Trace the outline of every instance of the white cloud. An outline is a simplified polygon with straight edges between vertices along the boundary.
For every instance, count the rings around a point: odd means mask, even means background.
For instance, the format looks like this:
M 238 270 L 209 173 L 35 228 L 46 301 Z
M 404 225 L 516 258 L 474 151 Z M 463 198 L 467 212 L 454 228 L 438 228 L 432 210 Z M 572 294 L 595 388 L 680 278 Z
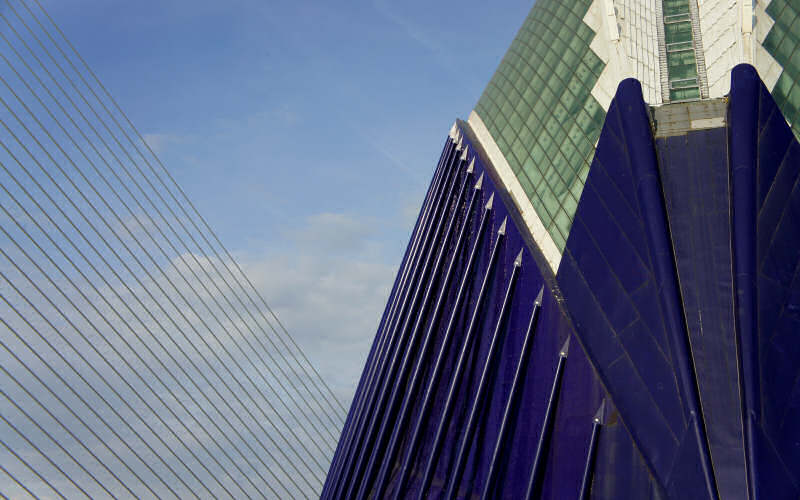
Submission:
M 182 141 L 183 139 L 177 135 L 164 133 L 144 133 L 143 138 L 149 147 L 158 155 L 163 154 L 169 146 Z
M 396 270 L 396 263 L 386 261 L 383 245 L 373 238 L 375 221 L 368 217 L 359 217 L 346 214 L 322 213 L 308 217 L 303 226 L 290 234 L 293 243 L 288 250 L 278 253 L 237 252 L 237 257 L 247 275 L 272 307 L 345 406 L 349 404 L 387 299 Z

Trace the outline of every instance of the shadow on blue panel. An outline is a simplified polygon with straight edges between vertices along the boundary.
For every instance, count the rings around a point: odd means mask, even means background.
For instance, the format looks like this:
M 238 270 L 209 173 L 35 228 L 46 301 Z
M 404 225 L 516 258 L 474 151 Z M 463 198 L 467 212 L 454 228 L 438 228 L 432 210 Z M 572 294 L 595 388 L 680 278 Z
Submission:
M 800 212 L 800 148 L 770 94 L 752 67 L 742 64 L 733 69 L 729 115 L 733 247 L 736 335 L 741 348 L 742 409 L 746 456 L 751 494 L 760 498 L 797 498 L 800 494 L 800 365 L 797 361 L 800 350 Z
M 687 349 L 676 340 L 686 336 L 680 329 L 683 316 L 679 301 L 674 300 L 672 258 L 651 129 L 638 81 L 628 80 L 621 84 L 610 106 L 558 274 L 558 280 L 578 336 L 607 388 L 633 438 L 658 480 L 668 491 L 674 488 L 701 492 L 707 489 L 703 468 L 704 447 L 694 439 L 695 431 L 690 420 L 692 393 L 681 389 L 681 361 Z
M 457 135 L 448 139 L 382 320 L 323 490 L 323 498 L 414 497 L 447 498 L 576 498 L 582 490 L 598 498 L 658 498 L 656 483 L 584 352 L 578 347 L 561 351 L 573 330 L 538 266 L 540 261 L 503 191 L 496 190 L 497 178 L 467 125 L 461 121 Z M 472 195 L 457 197 L 453 185 L 465 185 Z M 431 303 L 414 300 L 416 290 L 424 290 Z M 593 420 L 605 399 L 603 425 Z M 425 263 L 441 259 L 441 266 L 428 269 Z M 416 322 L 420 328 L 404 326 Z
M 800 480 L 800 349 L 800 146 L 753 67 L 741 66 L 734 69 L 726 125 L 704 130 L 674 130 L 655 140 L 637 81 L 624 81 L 611 104 L 556 279 L 576 334 L 616 407 L 621 420 L 664 495 L 670 498 L 741 498 L 750 488 L 750 498 L 798 498 Z
M 752 498 L 796 498 L 800 492 L 800 341 L 800 146 L 752 67 L 735 68 L 726 124 L 705 130 L 677 129 L 664 137 L 654 134 L 638 81 L 624 80 L 611 103 L 557 275 L 542 271 L 545 262 L 467 123 L 459 122 L 445 145 L 368 358 L 323 491 L 322 498 L 525 498 L 666 499 L 741 498 L 749 487 Z

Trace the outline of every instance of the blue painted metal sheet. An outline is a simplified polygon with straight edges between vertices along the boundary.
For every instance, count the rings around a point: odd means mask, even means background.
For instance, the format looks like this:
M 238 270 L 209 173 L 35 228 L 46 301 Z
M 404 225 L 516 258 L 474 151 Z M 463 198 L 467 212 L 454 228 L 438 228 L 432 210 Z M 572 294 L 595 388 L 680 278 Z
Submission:
M 736 333 L 741 350 L 740 357 L 745 447 L 751 498 L 797 498 L 800 493 L 800 363 L 800 270 L 800 149 L 770 94 L 752 67 L 741 65 L 733 69 L 729 113 L 730 162 Z
M 495 184 L 496 176 L 466 124 L 459 123 L 458 141 L 448 141 L 381 324 L 322 497 L 543 498 L 647 499 L 742 498 L 749 487 L 751 498 L 796 498 L 800 490 L 800 389 L 798 383 L 800 348 L 800 147 L 752 68 L 734 70 L 727 128 L 688 132 L 655 141 L 638 82 L 624 81 L 612 101 L 557 276 L 545 278 L 536 263 L 543 261 L 519 222 L 513 203 Z M 537 293 L 544 287 L 535 328 L 529 330 Z M 559 358 L 560 347 L 571 337 L 574 344 L 566 359 Z M 473 197 L 458 195 L 455 185 L 471 186 Z M 606 401 L 601 425 L 593 419 L 601 401 Z M 531 349 L 520 364 L 526 337 Z M 463 227 L 463 239 L 441 235 L 453 234 Z M 564 376 L 554 385 L 559 364 Z M 437 264 L 425 271 L 435 252 Z M 549 407 L 552 425 L 544 425 Z M 509 403 L 513 384 L 517 398 Z M 521 266 L 514 267 L 521 248 Z
M 504 198 L 497 191 L 487 161 L 477 153 L 465 124 L 461 124 L 461 143 L 473 165 L 472 179 L 484 178 L 475 205 L 482 208 L 494 195 L 485 238 L 479 240 L 481 210 L 466 211 L 467 199 L 446 211 L 457 227 L 465 224 L 467 240 L 458 250 L 453 238 L 445 247 L 448 267 L 451 262 L 456 279 L 448 282 L 440 277 L 429 277 L 428 284 L 443 297 L 442 318 L 424 312 L 419 318 L 431 331 L 430 348 L 400 354 L 418 355 L 420 387 L 408 385 L 414 370 L 399 370 L 393 383 L 399 388 L 385 404 L 389 410 L 382 425 L 385 435 L 362 439 L 379 445 L 365 451 L 361 474 L 353 470 L 358 468 L 358 452 L 340 447 L 323 493 L 324 498 L 365 497 L 377 494 L 389 497 L 446 497 L 447 480 L 452 478 L 461 442 L 461 473 L 451 495 L 459 499 L 486 493 L 486 498 L 520 498 L 526 493 L 562 345 L 573 333 L 553 292 L 548 288 Z M 542 448 L 541 482 L 537 498 L 560 499 L 579 495 L 593 430 L 593 418 L 601 401 L 608 396 L 580 347 L 571 349 L 564 370 L 548 445 Z M 632 441 L 621 426 L 614 407 L 608 402 L 609 425 L 620 429 L 599 435 L 595 469 L 598 487 L 621 498 L 651 498 L 654 483 Z M 536 299 L 544 285 L 542 303 L 527 362 L 521 371 L 518 403 L 506 420 L 506 438 L 500 458 L 495 464 L 496 485 L 485 488 L 511 388 Z M 352 409 L 345 428 L 348 435 L 365 434 L 370 425 L 365 404 L 357 411 Z M 438 427 L 442 426 L 441 453 L 433 458 L 431 483 L 422 490 L 423 474 L 431 456 Z M 608 470 L 602 466 L 609 454 L 626 456 L 631 470 Z M 452 418 L 441 422 L 448 393 L 453 387 Z M 513 293 L 507 294 L 519 252 L 523 250 Z M 477 243 L 474 268 L 467 272 L 468 250 Z M 401 280 L 387 306 L 387 319 L 395 297 L 405 296 Z M 370 389 L 365 381 L 354 402 L 356 408 Z M 497 241 L 497 261 L 488 276 L 491 250 Z M 472 320 L 476 324 L 472 343 L 463 347 Z M 456 377 L 455 367 L 461 350 L 465 350 L 460 376 Z M 482 404 L 474 404 L 482 378 L 484 386 Z M 379 362 L 380 354 L 370 356 L 365 372 Z M 461 281 L 466 291 L 457 308 L 456 297 Z M 497 341 L 491 363 L 486 363 L 495 333 Z M 441 364 L 439 378 L 431 378 L 438 357 Z M 637 488 L 631 489 L 627 477 L 640 477 Z M 464 439 L 465 426 L 472 415 L 469 439 Z M 409 449 L 415 431 L 420 435 L 414 450 Z M 452 331 L 447 343 L 445 334 L 452 315 Z M 507 316 L 498 324 L 505 299 Z M 479 302 L 480 290 L 485 283 L 485 297 Z M 422 412 L 426 391 L 430 404 Z M 404 462 L 409 467 L 406 476 L 401 475 Z M 506 234 L 497 239 L 502 224 Z M 372 432 L 382 427 L 374 424 Z
M 712 459 L 722 498 L 737 498 L 747 491 L 740 406 L 736 340 L 733 324 L 733 289 L 731 277 L 729 172 L 727 150 L 727 129 L 721 128 L 689 131 L 684 134 L 657 139 L 660 168 L 688 331 L 695 363 L 704 417 L 707 424 Z
M 712 472 L 689 347 L 654 145 L 647 111 L 638 81 L 628 80 L 622 82 L 610 107 L 558 274 L 558 280 L 577 334 L 610 394 L 633 438 L 659 482 L 667 491 L 690 491 L 699 498 L 714 498 L 716 485 Z

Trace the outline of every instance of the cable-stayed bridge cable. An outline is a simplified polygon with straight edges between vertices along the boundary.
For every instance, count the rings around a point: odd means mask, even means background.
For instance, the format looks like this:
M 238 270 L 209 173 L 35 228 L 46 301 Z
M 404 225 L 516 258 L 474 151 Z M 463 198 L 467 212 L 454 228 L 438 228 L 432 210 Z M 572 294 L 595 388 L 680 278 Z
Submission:
M 147 200 L 156 211 L 170 230 L 177 236 L 195 262 L 196 266 L 205 271 L 206 268 L 199 263 L 195 255 L 183 241 L 167 219 L 163 215 L 147 194 L 145 190 L 140 187 L 134 176 L 133 177 L 112 148 L 108 146 L 100 133 L 92 126 L 91 122 L 83 113 L 41 61 L 35 55 L 30 47 L 19 37 L 23 44 L 42 68 L 80 115 L 101 142 L 101 143 L 111 154 L 116 162 L 121 167 L 128 177 L 145 196 Z M 151 187 L 156 196 L 162 199 L 160 193 L 155 189 L 128 152 L 113 134 L 106 123 L 99 115 L 95 109 L 88 101 L 65 71 L 30 28 L 19 16 L 15 9 L 11 6 L 11 11 L 23 24 L 28 31 L 42 48 L 58 69 L 61 74 L 65 77 L 67 82 L 76 92 L 81 99 L 88 107 L 91 112 L 99 121 L 102 126 L 110 135 L 119 148 Z M 95 151 L 98 156 L 106 160 L 95 147 L 93 143 L 82 133 L 86 141 Z M 171 245 L 170 241 L 161 231 L 161 226 L 157 224 L 152 225 L 157 231 L 161 233 L 167 243 Z M 142 213 L 152 219 L 149 215 L 149 212 L 139 205 L 137 198 L 131 194 L 132 200 L 137 203 L 143 211 Z M 169 205 L 165 203 L 165 205 L 172 213 L 179 225 L 183 226 L 181 219 L 176 216 Z M 80 132 L 80 128 L 63 108 L 61 109 Z M 117 172 L 106 162 L 113 175 L 119 179 Z M 120 180 L 122 187 L 127 190 L 126 183 Z M 216 268 L 214 261 L 209 259 L 211 266 Z M 206 258 L 207 256 L 199 245 L 197 246 Z M 45 84 L 39 80 L 39 83 L 47 90 Z M 326 429 L 331 437 L 335 442 L 335 437 Z M 178 253 L 181 259 L 185 259 L 182 253 Z M 55 97 L 51 95 L 55 102 L 60 105 Z M 188 269 L 193 272 L 192 267 L 187 264 Z M 36 76 L 34 72 L 29 67 L 29 71 Z M 187 231 L 190 238 L 194 239 L 192 235 Z M 223 294 L 221 296 L 227 300 L 227 296 Z M 220 309 L 225 313 L 225 307 Z M 216 287 L 216 282 L 211 281 Z M 204 286 L 203 281 L 198 281 Z M 232 303 L 228 305 L 232 308 Z M 289 377 L 290 384 L 292 379 Z M 17 31 L 12 28 L 13 32 Z M 143 226 L 146 230 L 147 226 Z M 211 295 L 212 299 L 215 297 Z
M 0 413 L 8 423 L 31 437 L 3 441 L 0 495 L 116 496 L 123 491 L 133 496 L 308 496 L 318 493 L 344 420 L 344 408 L 244 272 L 115 101 L 40 4 L 37 15 L 25 0 L 7 0 L 0 16 L 9 29 L 0 31 L 0 57 L 10 72 L 0 73 L 0 187 L 4 196 L 0 208 L 0 323 L 0 376 L 4 379 Z
M 316 376 L 312 377 L 306 370 L 305 365 L 298 364 L 315 386 L 320 382 L 339 407 L 337 414 L 342 423 L 345 409 L 310 362 L 272 310 L 244 273 L 240 269 L 236 260 L 232 257 L 191 201 L 166 169 L 141 135 L 101 82 L 37 0 L 39 8 L 84 67 L 87 72 L 121 115 L 133 132 L 159 165 L 161 170 L 184 199 L 212 237 L 227 256 L 227 260 L 219 258 L 220 260 L 249 298 L 248 293 L 235 274 L 227 267 L 227 261 L 239 270 L 239 274 L 259 298 L 262 304 L 268 311 L 284 333 L 289 342 L 294 345 L 297 352 Z M 220 257 L 203 232 L 196 225 L 192 217 L 190 217 L 158 174 L 156 170 L 125 130 L 119 123 L 114 115 L 106 106 L 91 86 L 53 38 L 50 33 L 41 23 L 36 15 L 30 9 L 25 0 L 21 0 L 21 4 L 25 7 L 75 72 L 101 105 L 136 151 L 140 155 L 170 196 L 184 213 L 206 243 L 217 257 Z M 321 391 L 322 399 L 329 403 L 329 398 Z M 282 337 L 278 336 L 279 340 L 286 346 Z M 273 328 L 269 321 L 264 317 L 265 321 Z M 301 383 L 307 379 L 300 377 Z M 256 306 L 257 311 L 261 312 L 261 308 Z
M 95 186 L 87 179 L 85 174 L 81 171 L 62 146 L 61 147 L 58 143 L 41 123 L 30 110 L 27 106 L 25 106 L 16 94 L 14 94 L 16 98 L 20 101 L 29 113 L 37 123 L 47 134 L 53 142 L 61 152 L 70 162 L 74 166 L 76 170 L 83 180 L 91 189 L 103 204 L 114 216 L 121 224 L 122 222 L 119 216 L 114 209 L 97 190 Z M 134 241 L 137 245 L 144 253 L 148 258 L 161 272 L 175 291 L 188 306 L 193 309 L 193 307 L 186 298 L 180 290 L 163 270 L 152 256 L 136 237 L 134 234 L 130 234 Z M 125 203 L 119 195 L 97 169 L 93 162 L 92 162 L 81 148 L 75 142 L 74 144 L 79 150 L 90 164 L 101 177 L 106 184 L 112 191 L 114 194 L 123 204 L 130 213 L 135 216 L 133 212 Z M 80 188 L 75 185 L 74 181 L 66 174 L 62 170 L 63 175 L 66 175 L 67 179 L 75 188 L 81 196 L 94 209 L 94 206 L 88 200 L 85 195 L 81 192 Z M 215 339 L 219 342 L 216 335 L 203 318 L 200 314 L 198 314 L 193 310 L 195 316 L 199 318 L 204 327 L 206 327 Z M 31 137 L 35 139 L 32 133 L 27 128 L 22 121 L 18 119 L 18 118 L 11 108 L 3 101 L 7 108 L 18 120 L 21 126 L 26 129 L 26 130 Z M 221 346 L 225 352 L 230 357 L 232 361 L 237 364 L 237 367 L 241 369 L 233 356 L 227 350 L 224 345 L 220 342 Z M 185 279 L 184 280 L 189 287 L 192 288 L 191 284 L 188 282 L 182 274 L 178 275 Z M 160 246 L 156 244 L 158 248 L 159 248 L 167 259 L 169 258 Z M 252 399 L 252 395 L 240 384 L 240 387 L 247 392 L 248 396 Z M 263 408 L 257 406 L 264 416 L 269 420 L 263 412 Z M 182 311 L 175 306 L 178 313 L 182 315 Z M 51 154 L 47 153 L 55 165 L 55 160 L 52 160 Z M 169 296 L 167 294 L 166 298 L 171 302 L 172 302 Z M 227 366 L 223 365 L 229 373 L 231 372 L 227 368 Z M 46 149 L 39 143 L 41 148 L 46 151 Z M 115 237 L 119 238 L 119 235 L 115 233 Z M 233 396 L 238 399 L 238 398 L 234 392 Z M 131 255 L 136 259 L 135 253 Z M 220 321 L 220 326 L 225 327 Z M 127 232 L 127 227 L 123 225 Z M 245 406 L 245 410 L 248 411 L 246 407 Z M 59 166 L 56 164 L 57 168 Z M 223 379 L 223 384 L 225 383 Z M 11 89 L 13 93 L 13 89 Z M 218 318 L 214 317 L 218 320 Z
M 7 64 L 9 64 L 31 93 L 33 94 L 59 127 L 67 136 L 76 148 L 80 151 L 82 155 L 89 163 L 109 188 L 117 199 L 123 204 L 128 212 L 134 217 L 144 230 L 149 238 L 154 242 L 159 250 L 163 254 L 165 258 L 169 259 L 169 257 L 158 242 L 155 241 L 155 240 L 147 229 L 147 225 L 141 223 L 136 212 L 130 209 L 119 194 L 98 170 L 94 162 L 91 161 L 86 153 L 77 143 L 58 120 L 24 80 L 9 61 L 4 56 L 3 58 Z M 94 145 L 88 138 L 78 125 L 60 104 L 57 99 L 35 73 L 27 64 L 21 56 L 14 50 L 15 54 L 21 59 L 31 73 L 37 79 L 39 83 L 48 93 L 53 101 L 57 104 L 73 125 L 81 134 L 85 140 L 100 158 L 102 158 L 104 162 L 115 177 L 120 180 L 121 185 L 124 190 L 128 192 L 132 199 L 137 203 L 144 214 L 149 213 L 141 205 L 133 194 L 128 189 L 126 183 L 121 180 L 116 172 L 100 153 Z M 31 48 L 19 37 L 20 39 L 34 58 L 47 73 L 64 95 L 90 127 L 116 160 L 119 165 L 123 167 L 131 180 L 139 187 L 134 178 L 133 178 L 113 151 L 105 142 L 97 131 L 83 114 L 78 107 L 56 80 L 46 69 L 38 57 L 36 57 Z M 181 253 L 177 251 L 167 237 L 162 234 L 159 224 L 153 224 L 156 230 L 160 232 L 165 240 L 183 260 L 183 257 Z M 215 319 L 226 331 L 230 335 L 226 327 L 209 308 L 209 311 Z M 191 284 L 186 280 L 184 274 L 179 274 L 190 288 L 193 288 Z M 43 130 L 45 130 L 50 138 L 58 146 L 55 140 L 50 133 L 46 131 L 42 125 Z M 31 114 L 37 122 L 41 125 L 27 106 L 25 106 L 26 110 Z M 88 184 L 98 196 L 102 197 L 90 183 Z M 207 303 L 201 298 L 201 303 L 208 308 Z M 8 23 L 8 19 L 0 13 L 0 16 Z M 188 266 L 189 270 L 197 277 L 190 265 Z M 11 46 L 7 39 L 3 36 L 4 40 Z M 224 314 L 226 314 L 225 309 L 220 307 Z M 20 100 L 15 92 L 15 97 L 17 97 L 23 105 L 21 98 Z M 197 263 L 201 270 L 203 267 Z M 108 206 L 108 205 L 103 199 L 103 203 Z M 13 90 L 9 85 L 9 89 L 13 92 Z M 59 147 L 59 148 L 63 153 L 63 148 Z M 238 346 L 235 339 L 234 338 L 234 343 Z M 232 358 L 235 364 L 236 363 L 235 358 Z M 329 431 L 329 435 L 334 439 L 332 435 Z M 164 219 L 167 224 L 169 225 L 168 221 Z M 12 31 L 16 32 L 12 26 Z M 215 300 L 213 295 L 210 296 Z M 235 322 L 231 323 L 236 326 Z M 180 290 L 177 291 L 180 295 Z M 84 178 L 83 174 L 80 175 Z M 196 294 L 196 291 L 192 291 Z
M 46 177 L 50 180 L 73 207 L 84 219 L 106 245 L 108 245 L 108 242 L 104 240 L 102 234 L 97 230 L 89 219 L 79 209 L 58 184 L 46 170 L 30 152 L 19 140 L 15 134 L 10 130 L 4 121 L 0 120 L 0 124 L 12 135 L 31 157 Z M 150 279 L 183 318 L 188 323 L 189 323 L 182 311 L 178 308 L 161 286 L 156 282 L 155 278 L 151 275 L 147 269 L 125 243 L 121 242 L 122 244 L 148 276 Z M 30 178 L 49 199 L 56 209 L 58 206 L 55 201 L 50 198 L 47 192 L 36 180 L 24 166 L 14 157 L 18 164 L 26 173 Z M 165 315 L 173 324 L 177 328 L 179 328 L 169 314 L 164 310 L 159 301 L 155 299 L 143 283 L 139 282 L 139 283 Z M 108 223 L 89 200 L 88 200 L 79 189 L 78 191 L 87 203 L 94 211 L 96 215 L 109 229 L 114 230 L 108 224 Z M 243 425 L 246 425 L 231 407 L 227 401 L 220 395 L 214 386 L 209 383 L 209 385 L 217 394 L 224 403 L 228 406 L 231 411 Z M 208 362 L 202 354 L 198 351 L 197 351 L 200 356 L 222 382 L 226 386 L 226 390 L 232 393 L 231 389 Z M 125 260 L 121 258 L 111 246 L 108 247 L 115 255 L 122 265 L 135 277 L 135 274 L 127 266 Z M 51 156 L 47 153 L 49 157 L 54 164 L 72 184 L 72 181 L 63 171 Z M 244 443 L 257 458 L 261 461 L 260 457 L 255 452 L 246 440 L 242 439 Z M 0 141 L 0 145 L 5 149 L 7 153 L 12 154 L 8 149 L 4 142 Z M 199 374 L 204 377 L 203 372 L 198 370 Z M 264 448 L 267 453 L 271 456 L 270 452 Z M 262 460 L 262 465 L 267 468 L 266 463 L 265 465 Z M 5 103 L 5 101 L 0 98 L 0 102 Z M 194 329 L 195 333 L 199 334 L 196 329 Z M 181 331 L 181 332 L 185 337 L 185 332 Z M 119 240 L 119 235 L 115 234 Z M 191 344 L 187 336 L 187 341 Z M 73 186 L 77 188 L 73 182 Z M 278 463 L 278 467 L 282 467 Z M 76 329 L 79 333 L 81 332 Z M 20 122 L 24 126 L 25 125 Z M 36 141 L 35 136 L 34 139 Z
M 73 287 L 82 297 L 87 304 L 94 309 L 97 313 L 112 329 L 128 348 L 131 352 L 141 360 L 141 358 L 125 339 L 120 332 L 118 332 L 111 322 L 100 311 L 95 308 L 92 302 L 69 277 L 60 267 L 59 265 L 52 260 L 36 241 L 14 217 L 6 208 L 0 205 L 0 207 L 8 218 L 12 220 L 15 224 L 30 240 L 39 251 L 46 256 L 53 266 L 57 268 L 59 271 Z M 35 219 L 33 219 L 29 212 L 14 198 L 12 194 L 7 191 L 4 186 L 0 185 L 3 189 L 15 202 L 34 223 L 37 227 L 51 243 L 55 244 L 46 232 L 43 231 L 41 227 Z M 167 410 L 171 412 L 174 418 L 179 422 L 178 418 L 171 409 L 152 387 L 139 377 L 138 377 L 151 391 L 159 401 Z M 99 292 L 78 267 L 73 263 L 71 258 L 67 255 L 59 247 L 59 250 L 65 257 L 89 284 L 89 285 L 95 289 L 99 296 L 103 297 Z M 194 434 L 190 429 L 186 428 L 186 431 L 197 441 L 202 444 L 202 443 Z M 151 372 L 164 386 L 171 394 L 172 392 L 160 379 L 156 373 L 151 371 Z M 202 462 L 194 454 L 191 449 L 187 447 L 187 449 L 200 464 L 205 468 Z M 0 225 L 0 231 L 7 236 L 9 236 L 5 229 Z M 170 430 L 175 438 L 179 439 L 171 428 Z M 124 319 L 115 311 L 120 318 L 124 323 Z M 221 483 L 217 483 L 224 489 L 226 489 Z M 208 470 L 206 468 L 206 472 L 213 477 Z M 143 366 L 147 366 L 146 364 L 142 359 Z M 139 374 L 131 368 L 132 372 Z M 153 410 L 152 410 L 154 414 L 159 415 Z M 209 453 L 213 459 L 214 455 Z M 163 421 L 159 416 L 159 420 Z M 114 310 L 113 306 L 110 307 Z

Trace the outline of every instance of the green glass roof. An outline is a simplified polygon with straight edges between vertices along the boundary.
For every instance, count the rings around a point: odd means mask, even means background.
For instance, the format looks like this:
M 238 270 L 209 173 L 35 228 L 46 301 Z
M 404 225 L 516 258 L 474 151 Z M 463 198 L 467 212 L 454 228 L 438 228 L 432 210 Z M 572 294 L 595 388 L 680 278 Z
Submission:
M 582 21 L 592 3 L 587 0 L 564 2 L 560 0 L 537 0 L 478 103 L 476 110 L 511 167 L 538 215 L 559 250 L 563 252 L 572 221 L 606 113 L 591 93 L 605 65 L 589 46 L 596 33 Z
M 780 110 L 791 124 L 795 134 L 800 140 L 800 0 L 773 0 L 766 8 L 767 12 L 775 21 L 762 45 L 783 68 L 782 72 L 772 92 Z
M 700 95 L 696 57 L 692 30 L 689 0 L 663 0 L 663 15 L 669 89 L 669 101 L 679 101 L 699 99 Z

